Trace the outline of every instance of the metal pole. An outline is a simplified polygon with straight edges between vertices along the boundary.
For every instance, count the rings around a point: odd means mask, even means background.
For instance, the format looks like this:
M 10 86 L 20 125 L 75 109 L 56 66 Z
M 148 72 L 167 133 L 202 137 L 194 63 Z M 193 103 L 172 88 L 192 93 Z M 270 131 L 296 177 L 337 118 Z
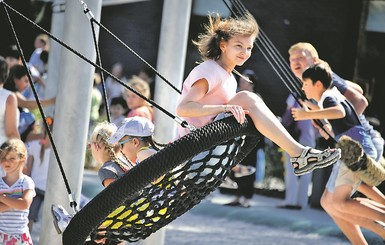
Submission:
M 53 135 L 60 157 L 67 178 L 72 192 L 76 194 L 77 204 L 79 202 L 84 164 L 88 129 L 94 68 L 70 52 L 63 49 L 58 56 L 51 61 L 52 55 L 49 61 L 57 64 L 49 64 L 48 71 L 50 74 L 48 83 L 57 83 L 57 91 L 54 121 L 54 130 Z M 59 17 L 54 14 L 52 24 L 53 32 L 57 27 L 57 31 L 63 33 L 62 40 L 69 45 L 92 60 L 95 60 L 96 55 L 93 43 L 92 33 L 89 21 L 83 12 L 83 8 L 79 1 L 68 0 L 66 3 L 64 15 L 64 21 L 61 13 Z M 61 244 L 62 236 L 58 235 L 53 225 L 53 221 L 50 210 L 51 204 L 62 204 L 67 210 L 72 211 L 69 205 L 69 200 L 62 176 L 59 170 L 57 162 L 52 153 L 50 161 L 45 199 L 43 210 L 44 212 L 39 244 L 44 245 Z M 100 20 L 101 6 L 101 0 L 90 0 L 87 3 L 89 9 L 93 12 L 96 20 Z M 53 79 L 53 73 L 57 73 L 59 75 Z M 64 27 L 60 26 L 64 22 Z
M 188 0 L 181 1 L 179 0 L 164 0 L 161 28 L 157 65 L 157 70 L 169 80 L 176 88 L 181 88 L 184 74 L 185 61 L 187 50 L 188 35 L 191 11 L 192 1 Z M 163 107 L 172 112 L 175 112 L 179 95 L 165 83 L 160 79 L 156 77 L 155 84 L 155 101 Z M 155 138 L 160 142 L 168 142 L 173 140 L 176 135 L 176 123 L 171 123 L 172 119 L 159 111 L 155 111 L 155 125 L 156 123 Z M 160 245 L 164 244 L 165 234 L 165 228 L 158 231 L 143 241 L 137 243 L 141 245 Z

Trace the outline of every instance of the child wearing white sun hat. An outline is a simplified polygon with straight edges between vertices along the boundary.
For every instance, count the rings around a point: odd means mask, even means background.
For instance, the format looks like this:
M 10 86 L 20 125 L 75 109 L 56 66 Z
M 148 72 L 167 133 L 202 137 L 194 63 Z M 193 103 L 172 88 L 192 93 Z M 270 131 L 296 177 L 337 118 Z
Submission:
M 120 125 L 118 129 L 108 140 L 108 144 L 119 144 L 121 147 L 121 152 L 129 161 L 135 165 L 138 162 L 142 161 L 153 154 L 158 150 L 152 137 L 154 132 L 154 126 L 152 122 L 146 118 L 137 116 L 124 119 Z

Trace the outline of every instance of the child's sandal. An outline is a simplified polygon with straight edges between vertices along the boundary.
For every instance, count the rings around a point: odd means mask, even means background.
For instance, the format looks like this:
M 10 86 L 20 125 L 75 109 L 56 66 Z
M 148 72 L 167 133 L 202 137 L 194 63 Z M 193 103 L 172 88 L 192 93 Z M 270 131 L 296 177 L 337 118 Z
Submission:
M 300 156 L 296 157 L 290 158 L 290 160 L 293 165 L 295 174 L 298 176 L 308 173 L 315 169 L 320 168 L 326 167 L 336 162 L 341 156 L 340 149 L 331 149 L 329 148 L 321 152 L 315 153 L 310 150 L 314 149 L 310 147 L 305 147 Z

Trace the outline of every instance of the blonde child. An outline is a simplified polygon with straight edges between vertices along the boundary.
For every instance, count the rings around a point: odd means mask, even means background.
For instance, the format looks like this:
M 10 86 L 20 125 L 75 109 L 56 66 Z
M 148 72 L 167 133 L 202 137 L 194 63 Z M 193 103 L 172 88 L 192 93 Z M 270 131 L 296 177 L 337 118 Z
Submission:
M 123 154 L 120 153 L 120 149 L 118 145 L 111 145 L 106 141 L 116 132 L 117 128 L 114 124 L 105 122 L 96 126 L 91 137 L 89 145 L 92 155 L 96 162 L 104 164 L 101 167 L 98 171 L 99 177 L 103 186 L 106 187 L 117 179 L 123 175 L 133 167 L 133 164 L 126 159 Z
M 148 104 L 148 102 L 131 91 L 127 90 L 125 94 L 125 98 L 127 103 L 127 105 L 130 111 L 127 115 L 127 117 L 132 117 L 137 116 L 144 117 L 148 119 L 152 122 L 154 121 L 153 118 L 153 111 L 152 107 Z M 145 97 L 149 99 L 151 97 L 150 90 L 148 83 L 144 81 L 140 78 L 136 76 L 134 76 L 128 81 L 127 85 L 132 88 L 134 89 Z
M 103 163 L 98 172 L 99 177 L 104 187 L 106 187 L 126 173 L 130 169 L 139 162 L 143 160 L 156 152 L 150 145 L 153 144 L 152 137 L 154 129 L 152 122 L 145 118 L 141 117 L 131 117 L 124 120 L 118 130 L 114 124 L 105 122 L 97 125 L 92 133 L 88 147 L 91 149 L 92 155 L 96 162 Z M 52 211 L 54 218 L 55 227 L 60 235 L 68 225 L 72 217 L 61 205 L 52 205 Z M 104 242 L 103 239 L 96 242 Z
M 134 165 L 142 161 L 152 155 L 156 153 L 157 149 L 152 137 L 154 130 L 154 126 L 152 122 L 144 117 L 140 117 L 136 116 L 134 117 L 126 118 L 122 123 L 118 130 L 108 139 L 108 144 L 117 144 L 121 147 L 121 151 L 128 160 Z
M 28 226 L 28 220 L 29 208 L 35 195 L 35 186 L 33 181 L 30 177 L 23 174 L 23 169 L 26 161 L 27 151 L 23 142 L 19 139 L 11 139 L 0 145 L 0 158 L 1 164 L 6 174 L 3 178 L 0 179 L 0 244 L 10 244 L 33 245 Z

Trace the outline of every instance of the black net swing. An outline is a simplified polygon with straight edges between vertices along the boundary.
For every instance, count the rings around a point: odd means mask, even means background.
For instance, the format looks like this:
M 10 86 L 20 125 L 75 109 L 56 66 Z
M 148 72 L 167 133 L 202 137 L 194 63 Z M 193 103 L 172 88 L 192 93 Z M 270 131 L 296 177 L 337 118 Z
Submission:
M 262 136 L 258 133 L 249 117 L 241 126 L 232 116 L 214 122 L 185 136 L 162 149 L 156 154 L 137 165 L 124 176 L 110 185 L 74 216 L 63 235 L 63 241 L 64 245 L 83 244 L 89 235 L 92 239 L 106 239 L 106 244 L 112 244 L 124 240 L 131 242 L 146 238 L 152 233 L 163 227 L 196 205 L 222 182 L 232 167 L 242 160 L 256 144 Z M 127 88 L 122 82 L 100 66 L 95 64 L 51 35 L 49 36 L 95 67 L 108 74 Z M 152 104 L 159 109 L 163 109 L 156 105 Z
M 232 168 L 244 158 L 256 144 L 261 137 L 250 118 L 240 125 L 232 116 L 214 122 L 191 133 L 168 145 L 157 153 L 136 166 L 101 192 L 73 217 L 69 225 L 63 233 L 63 245 L 82 244 L 90 233 L 92 239 L 106 238 L 108 242 L 117 242 L 125 240 L 131 242 L 146 238 L 152 233 L 163 227 L 199 203 L 222 182 Z

